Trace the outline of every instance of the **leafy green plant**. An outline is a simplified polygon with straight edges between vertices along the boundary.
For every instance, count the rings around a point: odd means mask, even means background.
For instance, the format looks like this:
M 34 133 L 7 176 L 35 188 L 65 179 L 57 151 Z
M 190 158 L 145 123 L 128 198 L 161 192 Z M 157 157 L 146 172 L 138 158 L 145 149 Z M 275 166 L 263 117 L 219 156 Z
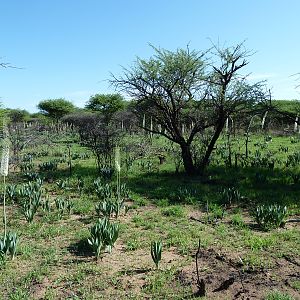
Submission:
M 107 249 L 110 254 L 111 252 L 113 247 L 119 235 L 119 226 L 118 224 L 110 223 L 110 221 L 106 218 L 102 218 L 104 219 L 98 219 L 97 223 L 93 226 L 91 227 L 90 232 L 91 235 L 89 239 L 88 237 L 88 242 L 91 246 L 95 254 L 97 260 L 101 254 L 101 252 Z
M 51 206 L 50 201 L 48 196 L 47 195 L 46 199 L 44 199 L 41 203 L 42 210 L 45 212 L 48 212 L 48 214 L 51 210 Z
M 234 203 L 239 203 L 241 199 L 241 195 L 239 191 L 234 187 L 230 187 L 228 188 L 224 188 L 221 194 L 222 199 L 222 203 L 230 206 Z
M 58 211 L 59 216 L 61 217 L 66 213 L 71 214 L 72 210 L 74 206 L 74 203 L 69 200 L 62 197 L 57 197 L 55 200 L 55 204 L 56 208 Z
M 287 168 L 288 167 L 294 167 L 300 165 L 300 151 L 298 151 L 293 153 L 289 155 L 288 155 L 286 163 Z
M 24 163 L 20 164 L 20 170 L 21 172 L 32 171 L 34 168 L 34 164 L 31 162 L 22 162 Z
M 34 216 L 36 213 L 39 206 L 38 206 L 37 202 L 30 202 L 32 201 L 27 199 L 23 202 L 22 209 L 23 210 L 21 210 L 27 222 L 31 223 L 33 220 Z
M 36 180 L 40 177 L 39 173 L 35 172 L 24 172 L 23 175 L 27 180 L 32 181 Z
M 4 255 L 9 254 L 11 257 L 11 259 L 14 259 L 16 252 L 19 239 L 16 233 L 14 232 L 9 232 L 2 238 L 0 238 L 0 257 L 1 255 L 0 260 L 2 260 L 4 259 Z
M 110 184 L 106 183 L 103 183 L 99 178 L 95 180 L 94 183 L 95 192 L 99 199 L 103 200 L 112 198 L 113 192 L 112 186 Z
M 101 177 L 102 178 L 105 180 L 111 180 L 114 173 L 114 169 L 110 167 L 102 167 L 101 169 L 100 167 L 99 174 Z
M 69 189 L 69 183 L 68 179 L 65 180 L 61 179 L 57 181 L 56 184 L 60 189 L 64 190 Z
M 124 205 L 123 201 L 113 200 L 104 200 L 95 205 L 95 209 L 98 216 L 101 216 L 109 218 L 114 214 L 117 219 L 121 210 Z
M 57 162 L 55 161 L 46 161 L 48 162 L 44 162 L 40 164 L 39 165 L 39 170 L 42 172 L 49 172 L 56 171 L 58 166 Z
M 159 263 L 161 261 L 162 249 L 162 242 L 160 241 L 155 241 L 151 242 L 151 255 L 152 259 L 155 264 L 157 269 L 158 269 Z
M 269 230 L 274 228 L 283 227 L 285 224 L 286 218 L 288 213 L 287 208 L 286 206 L 282 206 L 277 204 L 272 204 L 270 205 L 258 205 L 254 211 L 253 216 L 255 220 L 260 227 L 265 230 Z
M 17 186 L 13 184 L 9 184 L 11 185 L 7 185 L 6 190 L 7 195 L 10 200 L 12 201 L 16 200 L 17 196 Z

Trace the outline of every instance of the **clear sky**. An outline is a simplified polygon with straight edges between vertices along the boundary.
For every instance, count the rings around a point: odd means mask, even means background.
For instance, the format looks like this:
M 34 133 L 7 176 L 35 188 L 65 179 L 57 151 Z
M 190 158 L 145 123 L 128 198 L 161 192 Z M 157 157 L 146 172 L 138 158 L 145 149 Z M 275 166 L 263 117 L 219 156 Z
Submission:
M 137 55 L 145 59 L 154 53 L 149 44 L 171 50 L 189 45 L 190 49 L 205 50 L 211 46 L 211 41 L 231 46 L 246 40 L 245 45 L 247 49 L 255 51 L 247 68 L 247 72 L 251 73 L 251 80 L 267 79 L 275 99 L 300 99 L 300 89 L 295 89 L 297 76 L 290 76 L 300 71 L 300 0 L 294 0 L 133 0 L 0 0 L 0 33 L 1 41 L 0 56 L 2 62 L 8 62 L 21 69 L 0 69 L 0 100 L 5 107 L 26 109 L 32 112 L 37 110 L 36 105 L 40 100 L 64 97 L 79 106 L 83 106 L 90 96 L 96 93 L 110 93 L 114 92 L 107 82 L 111 73 L 120 74 L 123 66 L 131 66 Z

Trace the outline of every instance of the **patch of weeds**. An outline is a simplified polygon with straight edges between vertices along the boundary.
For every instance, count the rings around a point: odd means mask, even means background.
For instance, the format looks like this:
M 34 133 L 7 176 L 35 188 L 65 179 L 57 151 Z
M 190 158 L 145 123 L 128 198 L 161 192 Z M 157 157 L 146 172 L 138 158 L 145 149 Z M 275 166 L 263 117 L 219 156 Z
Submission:
M 223 238 L 228 236 L 228 230 L 229 228 L 224 224 L 218 224 L 215 228 L 215 230 L 218 235 Z
M 194 204 L 197 202 L 197 191 L 189 188 L 187 187 L 178 187 L 176 191 L 171 193 L 170 196 L 170 198 L 171 202 L 175 203 L 179 203 Z
M 138 236 L 137 234 L 133 234 L 133 235 L 129 237 L 126 241 L 125 247 L 126 251 L 134 251 L 140 248 L 141 248 L 141 240 Z
M 244 227 L 245 229 L 246 225 L 241 214 L 239 213 L 237 213 L 231 216 L 231 223 L 234 227 L 243 229 Z
M 248 237 L 246 240 L 246 245 L 250 247 L 252 251 L 259 250 L 267 249 L 272 246 L 276 244 L 277 240 L 276 237 L 272 236 L 263 237 L 252 234 L 248 236 Z
M 246 270 L 255 271 L 261 269 L 271 268 L 273 266 L 272 262 L 268 259 L 265 259 L 260 251 L 254 251 L 251 253 L 249 253 L 242 257 L 242 260 L 244 264 L 243 269 Z
M 135 200 L 134 198 L 134 203 L 131 207 L 132 209 L 136 209 L 136 208 L 145 206 L 149 203 L 148 202 L 146 199 L 142 198 L 136 198 Z
M 300 280 L 293 280 L 295 281 L 291 281 L 290 284 L 291 287 L 298 291 L 300 291 Z
M 154 272 L 149 276 L 146 279 L 146 285 L 144 289 L 145 292 L 155 298 L 157 297 L 161 299 L 182 299 L 182 295 L 179 294 L 174 288 L 174 282 L 173 278 L 174 278 L 176 272 L 175 268 L 171 268 L 170 270 L 163 270 L 165 271 L 159 270 Z M 179 283 L 177 287 L 179 290 Z
M 189 242 L 190 238 L 188 233 L 184 234 L 183 233 L 180 229 L 175 228 L 173 229 L 172 229 L 168 232 L 166 241 L 165 243 L 167 247 L 175 246 L 178 250 L 179 253 L 183 255 L 189 253 Z
M 32 257 L 34 250 L 33 246 L 29 244 L 25 243 L 21 243 L 19 247 L 18 252 L 19 253 L 24 257 L 21 258 L 25 259 L 29 259 L 32 258 Z
M 218 221 L 223 219 L 226 213 L 225 208 L 224 206 L 221 206 L 217 204 L 207 203 L 206 206 L 206 212 L 205 221 L 208 223 L 217 223 Z
M 183 207 L 178 205 L 173 205 L 175 206 L 172 206 L 165 208 L 161 210 L 162 215 L 170 217 L 176 217 L 181 218 L 185 216 L 185 211 Z
M 9 295 L 8 299 L 11 300 L 25 300 L 29 299 L 29 295 L 26 289 L 18 288 L 14 288 L 12 292 Z
M 137 215 L 133 217 L 132 220 L 135 224 L 136 227 L 144 227 L 146 229 L 153 229 L 155 228 L 155 224 L 154 224 L 150 221 L 148 220 L 144 217 Z
M 293 297 L 285 293 L 282 293 L 278 291 L 273 291 L 269 293 L 268 293 L 266 297 L 263 299 L 268 300 L 296 300 Z
M 57 256 L 57 249 L 54 247 L 48 247 L 41 252 L 43 253 L 41 253 L 45 260 L 45 263 L 48 264 L 53 264 L 57 262 L 58 261 Z
M 95 209 L 93 203 L 86 198 L 79 198 L 81 199 L 76 199 L 73 201 L 74 205 L 74 206 L 73 210 L 74 214 L 80 215 L 84 215 L 88 214 Z
M 40 234 L 40 237 L 43 239 L 51 240 L 51 239 L 56 237 L 61 236 L 62 232 L 61 228 L 60 228 L 56 225 L 50 225 L 47 227 L 43 228 L 43 229 Z
M 165 198 L 161 199 L 160 198 L 157 202 L 156 200 L 156 205 L 160 207 L 166 207 L 170 205 L 169 200 Z

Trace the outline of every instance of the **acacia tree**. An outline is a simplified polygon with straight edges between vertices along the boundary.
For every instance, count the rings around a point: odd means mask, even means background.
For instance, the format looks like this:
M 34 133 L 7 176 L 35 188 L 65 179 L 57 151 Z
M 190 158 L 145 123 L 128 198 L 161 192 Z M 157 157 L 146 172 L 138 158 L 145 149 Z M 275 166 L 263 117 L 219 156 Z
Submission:
M 60 99 L 52 99 L 44 100 L 38 103 L 37 107 L 38 107 L 42 114 L 56 121 L 57 121 L 64 116 L 74 111 L 75 111 L 76 108 L 73 103 L 69 101 L 62 98 L 58 98 Z
M 204 52 L 191 51 L 187 49 L 179 49 L 173 52 L 167 50 L 154 48 L 156 54 L 148 60 L 138 58 L 132 68 L 124 70 L 124 74 L 118 77 L 113 76 L 112 82 L 120 92 L 124 92 L 135 99 L 135 111 L 138 115 L 145 114 L 150 115 L 163 129 L 159 130 L 158 126 L 146 127 L 144 129 L 164 136 L 180 146 L 185 171 L 190 175 L 195 173 L 198 167 L 203 171 L 208 164 L 210 156 L 228 117 L 233 114 L 251 109 L 252 105 L 264 98 L 261 84 L 250 85 L 245 78 L 238 75 L 238 71 L 248 64 L 247 59 L 249 52 L 245 50 L 240 43 L 237 47 L 221 49 L 216 47 Z M 199 166 L 195 166 L 191 151 L 191 146 L 197 134 L 202 134 L 208 128 L 212 129 L 212 134 L 204 155 Z M 182 128 L 182 124 L 189 123 L 190 130 L 186 133 Z M 207 54 L 217 57 L 216 62 L 206 58 Z
M 269 95 L 266 91 L 264 82 L 258 82 L 251 85 L 247 80 L 247 76 L 240 74 L 240 70 L 244 68 L 249 62 L 247 58 L 253 54 L 244 48 L 243 42 L 233 47 L 223 48 L 214 45 L 210 52 L 215 59 L 209 63 L 210 70 L 206 79 L 207 85 L 207 99 L 202 104 L 210 109 L 211 113 L 210 118 L 214 119 L 214 129 L 201 162 L 201 170 L 205 169 L 209 163 L 209 160 L 216 143 L 225 125 L 226 121 L 229 117 L 234 118 L 242 118 L 247 115 L 261 113 L 265 109 L 259 104 L 267 102 Z
M 100 112 L 108 122 L 112 117 L 117 112 L 123 109 L 124 107 L 124 98 L 119 94 L 96 94 L 92 96 L 91 96 L 87 103 L 86 102 L 85 108 L 90 109 L 90 110 Z
M 205 66 L 203 58 L 205 54 L 187 49 L 179 49 L 173 52 L 167 50 L 154 48 L 156 55 L 148 60 L 138 58 L 133 68 L 125 70 L 123 76 L 113 78 L 112 82 L 120 92 L 125 92 L 131 97 L 135 99 L 135 112 L 139 115 L 146 114 L 151 116 L 156 124 L 162 126 L 162 131 L 156 125 L 151 128 L 145 127 L 144 129 L 151 132 L 165 136 L 168 139 L 180 145 L 185 169 L 189 174 L 193 174 L 195 170 L 190 147 L 196 133 L 203 129 L 204 122 L 195 122 L 193 127 L 188 136 L 184 136 L 182 129 L 182 124 L 186 118 L 185 110 L 189 109 L 195 96 L 201 89 Z

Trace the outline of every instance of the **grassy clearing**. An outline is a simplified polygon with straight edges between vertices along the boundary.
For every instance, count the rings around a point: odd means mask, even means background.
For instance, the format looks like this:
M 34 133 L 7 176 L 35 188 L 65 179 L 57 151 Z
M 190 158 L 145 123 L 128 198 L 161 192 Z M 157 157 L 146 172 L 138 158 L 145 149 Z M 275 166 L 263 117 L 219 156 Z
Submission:
M 122 210 L 118 219 L 110 219 L 120 225 L 119 237 L 111 254 L 105 252 L 99 260 L 95 260 L 93 251 L 87 241 L 90 235 L 90 229 L 98 219 L 94 206 L 99 202 L 93 182 L 97 177 L 94 160 L 88 150 L 78 146 L 72 148 L 79 158 L 74 159 L 71 177 L 66 161 L 59 162 L 57 171 L 39 172 L 38 164 L 62 158 L 66 149 L 62 140 L 51 149 L 38 148 L 26 150 L 44 155 L 33 158 L 34 170 L 46 178 L 43 184 L 43 197 L 48 195 L 51 207 L 49 212 L 38 209 L 31 224 L 26 221 L 20 207 L 23 199 L 19 197 L 8 204 L 8 229 L 18 232 L 20 239 L 16 260 L 8 260 L 1 265 L 0 282 L 0 298 L 9 299 L 188 299 L 197 292 L 195 261 L 199 238 L 201 242 L 199 275 L 206 280 L 207 299 L 231 299 L 237 293 L 260 299 L 298 299 L 300 266 L 300 206 L 300 185 L 291 178 L 291 169 L 285 166 L 288 155 L 297 151 L 299 143 L 292 143 L 289 137 L 275 137 L 266 145 L 263 137 L 253 137 L 250 149 L 253 153 L 259 148 L 263 156 L 271 150 L 276 161 L 274 169 L 251 167 L 227 167 L 221 153 L 215 156 L 205 176 L 189 178 L 182 173 L 175 175 L 171 156 L 161 166 L 155 157 L 134 160 L 130 171 L 121 173 L 121 183 L 125 182 L 131 194 L 125 201 L 129 211 Z M 289 213 L 285 227 L 265 231 L 258 227 L 252 216 L 254 207 L 258 204 L 275 203 L 288 206 Z M 162 259 L 157 270 L 151 258 L 150 249 L 151 242 L 160 240 L 163 244 Z M 237 202 L 224 205 L 223 191 L 234 186 L 241 194 Z M 72 202 L 72 211 L 60 213 L 55 204 L 56 197 L 62 197 Z M 28 181 L 20 172 L 13 172 L 8 179 L 9 183 L 20 186 Z M 234 278 L 232 284 L 225 289 L 218 291 L 220 284 L 228 279 Z M 85 181 L 81 192 L 78 188 L 78 177 Z M 288 153 L 277 150 L 288 143 Z M 153 142 L 161 146 L 165 143 L 159 139 Z M 234 143 L 233 148 L 238 149 L 238 145 Z M 275 287 L 279 292 L 271 292 Z

